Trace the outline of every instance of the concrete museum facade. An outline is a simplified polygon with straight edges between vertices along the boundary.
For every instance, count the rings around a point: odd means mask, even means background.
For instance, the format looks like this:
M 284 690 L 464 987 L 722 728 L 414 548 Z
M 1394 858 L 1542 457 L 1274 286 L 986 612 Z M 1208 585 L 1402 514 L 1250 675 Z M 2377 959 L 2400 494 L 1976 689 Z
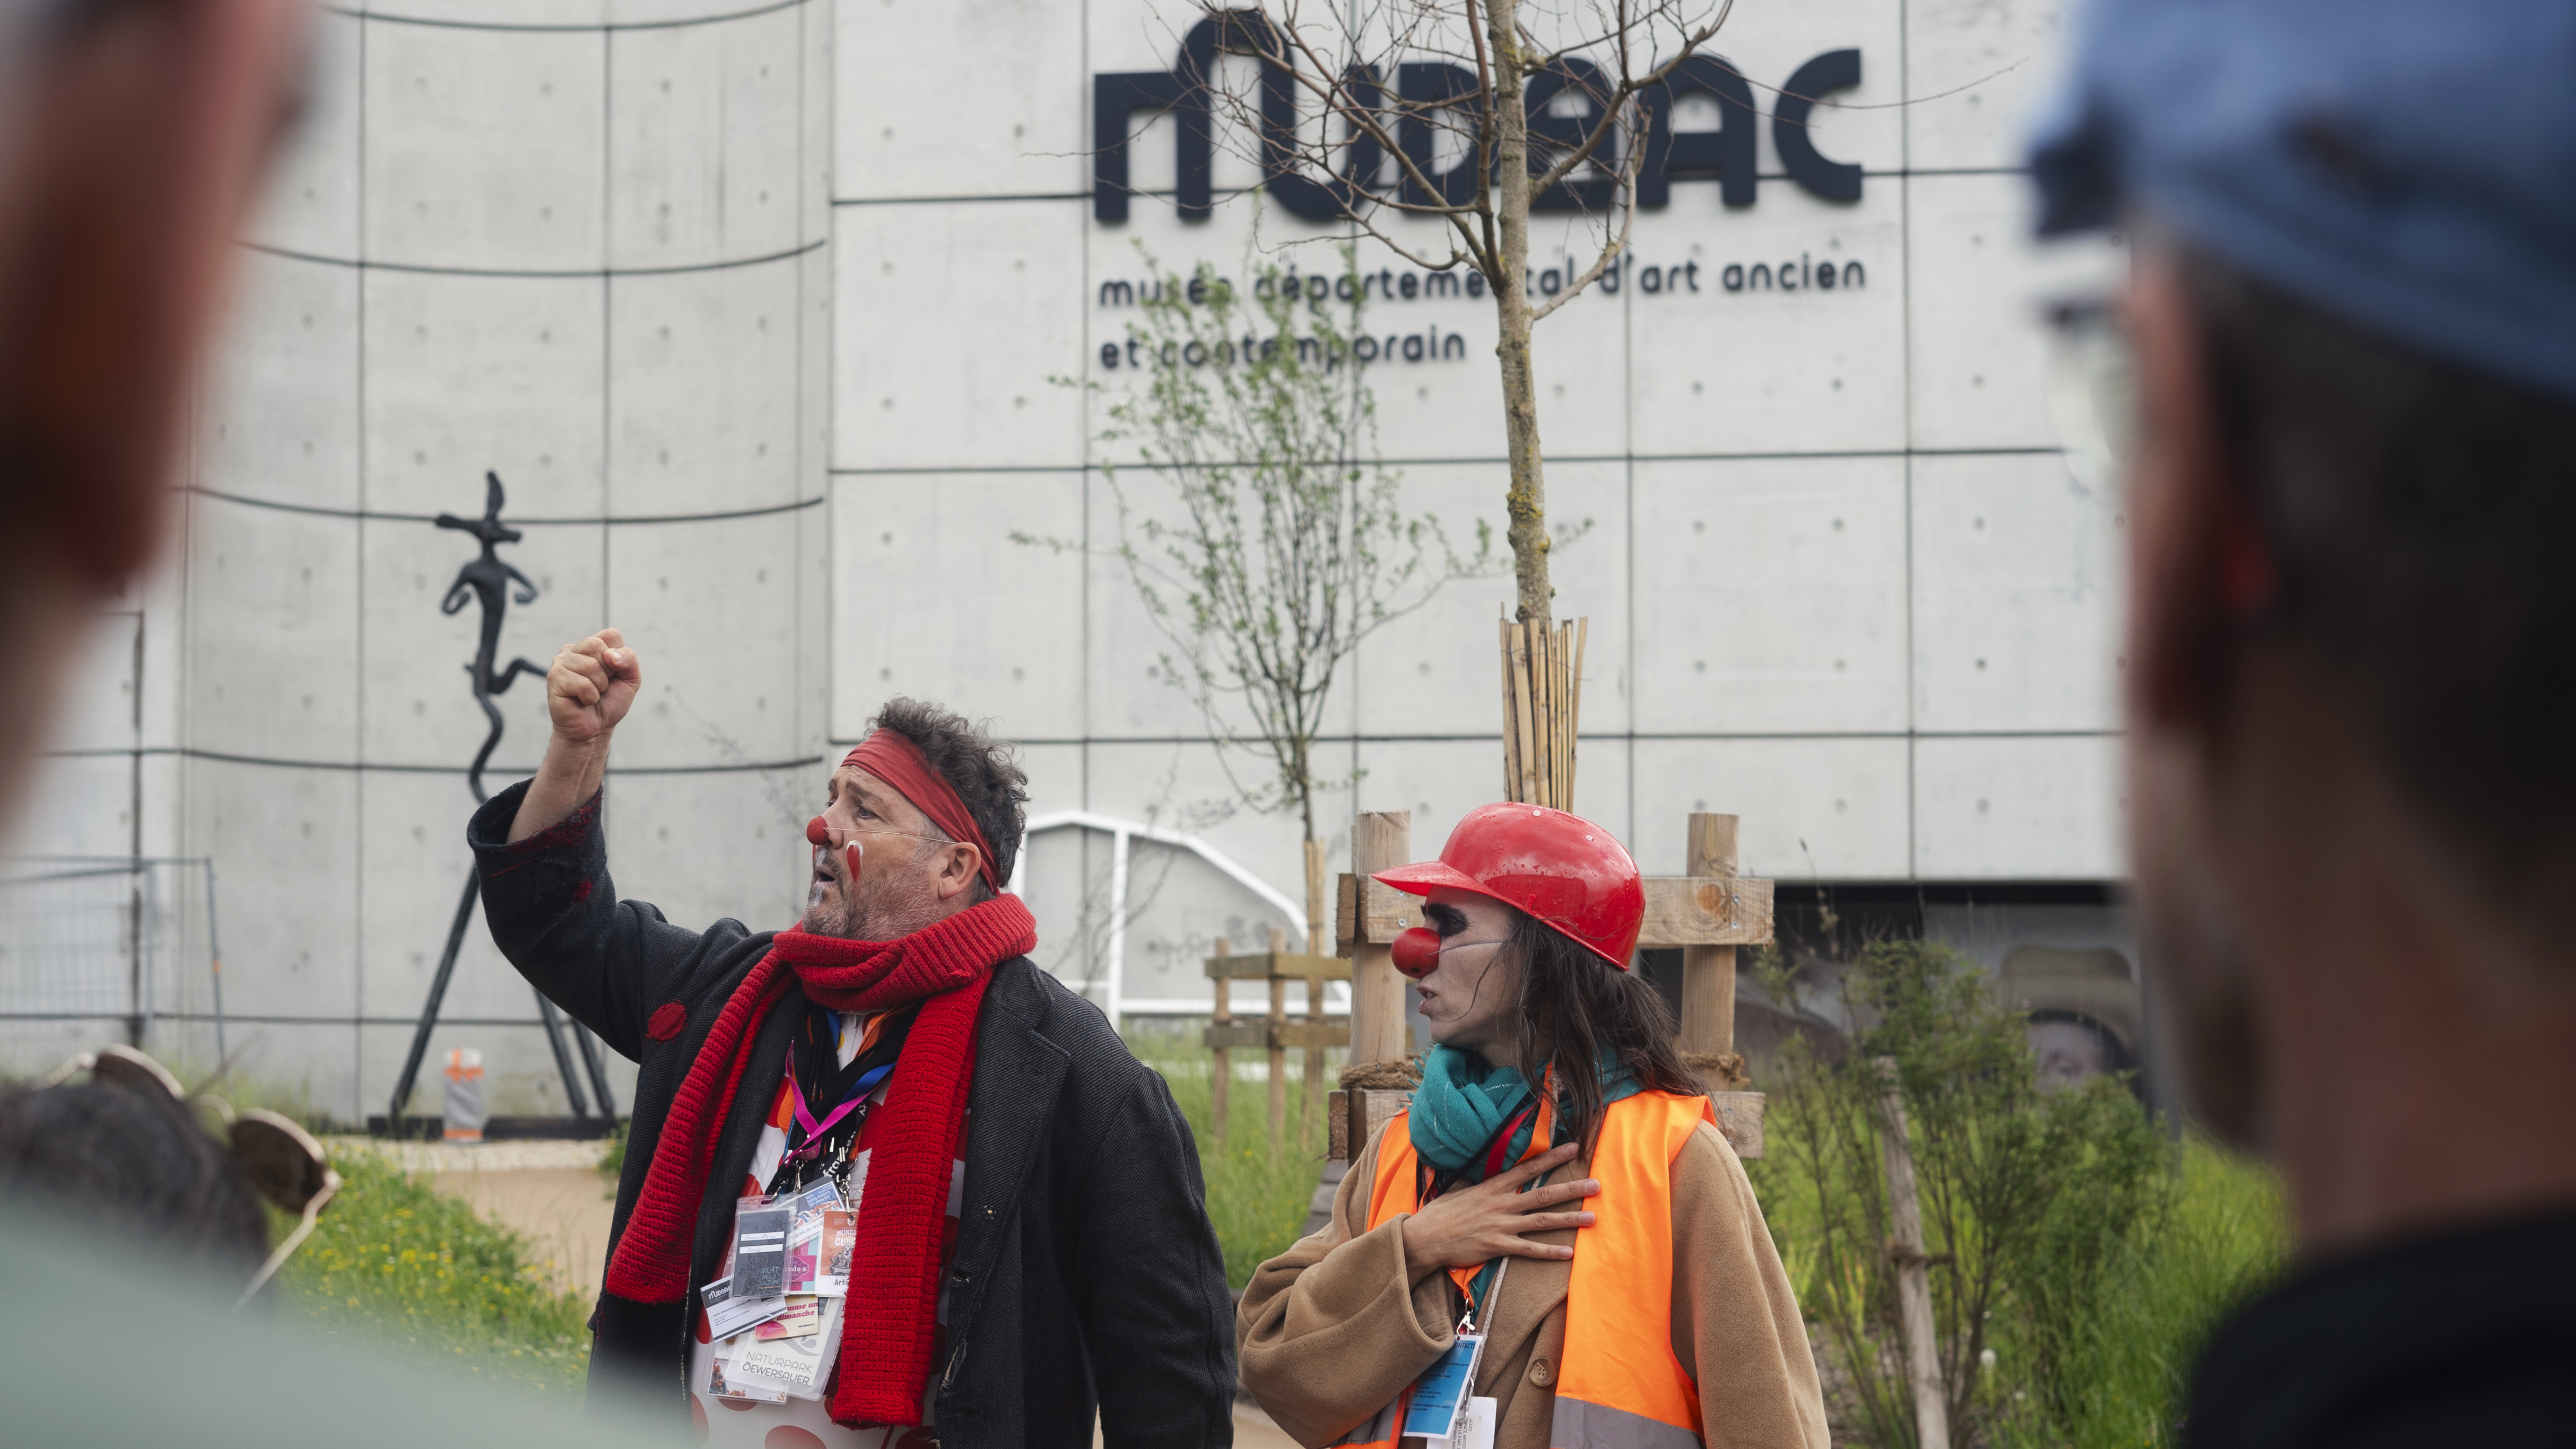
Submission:
M 1117 86 L 1170 71 L 1196 10 L 1167 0 L 793 0 L 401 0 L 318 15 L 316 106 L 243 249 L 237 301 L 184 472 L 182 546 L 103 631 L 18 854 L 213 861 L 228 1054 L 345 1121 L 383 1112 L 464 879 L 465 770 L 488 728 L 457 667 L 474 654 L 473 614 L 438 608 L 473 543 L 432 520 L 480 513 L 486 469 L 500 476 L 533 600 L 510 607 L 498 656 L 533 659 L 609 622 L 643 655 L 648 682 L 612 763 L 608 818 L 617 888 L 683 922 L 792 920 L 823 773 L 890 693 L 940 699 L 1023 742 L 1037 822 L 1023 872 L 1049 966 L 1122 1014 L 1204 1010 L 1198 956 L 1292 920 L 1302 899 L 1297 822 L 1242 808 L 1200 714 L 1158 673 L 1163 644 L 1116 563 L 1101 409 L 1138 371 L 1128 332 L 1152 268 L 1337 272 L 1347 227 L 1294 217 L 1222 143 L 1197 182 L 1172 117 L 1119 109 Z M 1751 84 L 1752 175 L 1675 172 L 1617 272 L 1540 325 L 1536 347 L 1561 614 L 1591 620 L 1578 807 L 1623 835 L 1650 873 L 1679 872 L 1687 810 L 1739 813 L 1745 870 L 1780 880 L 1785 919 L 1827 894 L 1949 936 L 2001 967 L 2017 948 L 2137 960 L 2110 890 L 2120 873 L 2116 721 L 2119 499 L 2069 464 L 2050 414 L 2044 304 L 2117 276 L 2117 249 L 2035 249 L 2019 140 L 2061 43 L 2056 0 L 1743 0 L 1714 46 Z M 1501 788 L 1493 618 L 1511 594 L 1498 577 L 1467 581 L 1366 641 L 1332 697 L 1332 865 L 1344 869 L 1353 810 L 1410 809 L 1417 854 Z M 164 867 L 54 910 L 0 908 L 0 1044 L 19 1066 L 134 1029 L 193 1063 L 217 1058 L 203 869 Z M 1363 239 L 1365 375 L 1408 508 L 1500 527 L 1504 466 L 1491 304 Z M 474 925 L 431 1045 L 481 1048 L 499 1111 L 559 1112 L 563 1094 L 528 995 Z M 506 692 L 493 787 L 531 768 L 545 736 L 541 680 Z M 1561 287 L 1588 229 L 1563 214 L 1534 225 L 1533 283 Z M 1839 81 L 1782 155 L 1777 95 L 1800 73 Z M 1094 171 L 1114 148 L 1132 192 L 1105 206 Z M 1677 108 L 1679 131 L 1728 126 L 1704 98 Z M 1063 553 L 1013 543 L 1013 533 L 1085 540 Z

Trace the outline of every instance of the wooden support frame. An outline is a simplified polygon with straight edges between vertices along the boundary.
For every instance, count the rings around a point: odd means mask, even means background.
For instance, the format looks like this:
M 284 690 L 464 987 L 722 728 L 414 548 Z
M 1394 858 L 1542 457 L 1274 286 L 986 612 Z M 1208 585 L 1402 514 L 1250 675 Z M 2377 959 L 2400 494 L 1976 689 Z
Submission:
M 1716 945 L 1760 945 L 1772 940 L 1774 885 L 1770 880 L 1729 877 L 1650 877 L 1645 879 L 1646 911 L 1639 949 Z M 1348 873 L 1339 876 L 1335 917 L 1336 951 L 1347 957 L 1357 943 L 1385 946 L 1410 925 L 1420 925 L 1420 898 Z
M 1680 1046 L 1685 1053 L 1733 1057 L 1736 944 L 1696 941 L 1682 946 L 1684 978 Z M 1686 860 L 1691 877 L 1711 881 L 1738 880 L 1737 817 L 1696 812 L 1690 816 Z
M 1310 1115 L 1325 1109 L 1324 1053 L 1331 1048 L 1350 1046 L 1350 1026 L 1326 1019 L 1322 992 L 1326 981 L 1352 979 L 1353 963 L 1346 959 L 1289 952 L 1284 929 L 1272 928 L 1271 950 L 1253 955 L 1232 955 L 1225 937 L 1213 942 L 1216 954 L 1204 960 L 1203 969 L 1213 984 L 1214 1008 L 1202 1039 L 1212 1055 L 1211 1107 L 1220 1141 L 1225 1135 L 1231 1083 L 1232 1052 L 1237 1049 L 1265 1050 L 1269 1067 L 1268 1118 L 1274 1145 L 1284 1133 L 1286 1098 L 1285 1053 L 1294 1047 L 1306 1053 L 1306 1093 Z M 1232 1015 L 1230 988 L 1237 981 L 1264 981 L 1270 990 L 1264 1016 L 1246 1022 Z M 1307 984 L 1307 1019 L 1293 1022 L 1286 1013 L 1286 985 L 1293 979 Z
M 1358 1066 L 1410 1057 L 1412 1046 L 1404 978 L 1395 971 L 1386 942 L 1341 949 L 1334 953 L 1351 959 L 1351 1065 Z M 1355 818 L 1352 845 L 1354 869 L 1362 876 L 1411 863 L 1409 811 L 1362 812 Z M 1320 907 L 1315 914 L 1317 954 L 1323 953 L 1324 915 Z

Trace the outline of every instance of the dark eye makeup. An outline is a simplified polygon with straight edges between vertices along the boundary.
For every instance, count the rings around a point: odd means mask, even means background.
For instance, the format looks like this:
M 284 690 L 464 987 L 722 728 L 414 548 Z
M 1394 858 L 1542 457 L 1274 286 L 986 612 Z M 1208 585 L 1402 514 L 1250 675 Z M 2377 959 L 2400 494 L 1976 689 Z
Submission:
M 1444 905 L 1431 905 L 1425 911 L 1426 919 L 1438 935 L 1444 938 L 1456 935 L 1466 929 L 1468 922 L 1463 912 L 1453 907 Z

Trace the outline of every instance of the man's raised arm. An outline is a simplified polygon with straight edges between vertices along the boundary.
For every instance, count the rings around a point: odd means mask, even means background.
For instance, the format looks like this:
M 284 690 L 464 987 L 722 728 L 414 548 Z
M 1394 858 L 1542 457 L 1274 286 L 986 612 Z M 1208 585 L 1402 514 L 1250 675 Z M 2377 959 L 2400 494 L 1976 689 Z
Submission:
M 649 904 L 619 900 L 607 870 L 601 790 L 611 736 L 641 687 L 640 664 L 617 630 L 605 629 L 559 652 L 547 675 L 552 735 L 538 775 L 494 796 L 469 823 L 468 838 L 476 853 L 486 921 L 502 954 L 544 994 L 626 1056 L 636 1059 L 643 1049 L 646 1016 L 656 1005 L 680 998 L 704 961 L 710 938 L 670 924 Z M 741 927 L 723 922 L 717 934 L 731 940 Z
M 542 764 L 524 796 L 507 837 L 514 844 L 564 821 L 600 790 L 611 737 L 640 690 L 641 672 L 634 651 L 624 645 L 621 633 L 612 626 L 565 648 L 554 659 L 547 675 L 547 700 L 552 732 Z

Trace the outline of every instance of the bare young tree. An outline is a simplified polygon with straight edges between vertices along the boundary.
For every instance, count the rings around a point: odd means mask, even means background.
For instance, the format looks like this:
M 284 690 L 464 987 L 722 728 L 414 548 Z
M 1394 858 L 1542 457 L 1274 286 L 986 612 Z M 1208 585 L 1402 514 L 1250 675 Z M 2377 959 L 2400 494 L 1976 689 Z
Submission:
M 1734 0 L 1250 0 L 1251 4 L 1204 0 L 1172 73 L 1105 75 L 1095 79 L 1095 212 L 1106 221 L 1125 216 L 1126 120 L 1137 109 L 1173 110 L 1179 117 L 1178 205 L 1184 218 L 1209 214 L 1212 152 L 1225 146 L 1258 168 L 1264 190 L 1306 220 L 1344 220 L 1425 272 L 1465 277 L 1467 294 L 1491 298 L 1509 467 L 1505 508 L 1515 579 L 1517 627 L 1504 630 L 1506 782 L 1508 796 L 1570 807 L 1580 630 L 1556 625 L 1533 328 L 1622 263 L 1639 203 L 1660 205 L 1674 169 L 1720 173 L 1732 201 L 1752 196 L 1754 110 L 1750 85 L 1724 61 L 1701 52 L 1724 25 Z M 1532 214 L 1565 213 L 1589 231 L 1583 266 L 1532 296 Z M 1722 112 L 1718 131 L 1674 134 L 1674 104 L 1689 94 L 1713 97 Z M 1230 86 L 1220 72 L 1228 55 L 1257 64 L 1258 84 Z M 1783 96 L 1783 115 L 1802 141 L 1808 96 Z M 1446 223 L 1430 239 L 1409 217 Z
M 1109 404 L 1101 441 L 1169 488 L 1162 500 L 1131 497 L 1128 466 L 1102 466 L 1119 511 L 1120 535 L 1111 553 L 1125 567 L 1140 603 L 1170 644 L 1158 672 L 1199 709 L 1241 800 L 1256 810 L 1296 814 L 1302 824 L 1310 951 L 1326 949 L 1325 854 L 1314 799 L 1340 779 L 1316 758 L 1338 669 L 1372 631 L 1426 603 L 1449 580 L 1482 572 L 1492 555 L 1490 530 L 1479 524 L 1474 552 L 1459 554 L 1432 515 L 1408 515 L 1400 505 L 1401 474 L 1378 461 L 1374 398 L 1351 343 L 1363 303 L 1337 303 L 1292 284 L 1293 274 L 1249 255 L 1240 281 L 1203 262 L 1186 278 L 1163 269 L 1139 244 L 1148 277 L 1126 345 L 1139 381 Z M 1078 543 L 1013 532 L 1014 542 L 1067 550 Z M 1236 776 L 1231 755 L 1259 757 L 1261 777 Z M 1350 277 L 1356 252 L 1344 248 L 1343 277 Z
M 1183 216 L 1207 212 L 1210 151 L 1228 147 L 1259 168 L 1265 189 L 1295 215 L 1345 220 L 1427 272 L 1471 272 L 1493 306 L 1510 470 L 1506 506 L 1520 620 L 1551 618 L 1545 483 L 1531 339 L 1535 325 L 1596 283 L 1625 254 L 1642 183 L 1663 186 L 1671 164 L 1723 171 L 1731 193 L 1751 195 L 1752 88 L 1725 63 L 1700 52 L 1724 25 L 1734 0 L 1349 0 L 1311 6 L 1292 0 L 1229 5 L 1203 0 L 1201 18 L 1180 40 L 1181 59 L 1172 74 L 1100 77 L 1095 184 L 1102 194 L 1124 191 L 1126 152 L 1106 146 L 1136 108 L 1182 111 L 1179 199 Z M 1530 229 L 1533 212 L 1579 216 L 1594 235 L 1586 266 L 1545 299 L 1530 295 Z M 1677 157 L 1670 115 L 1676 98 L 1696 92 L 1734 109 L 1719 132 L 1686 136 Z M 1247 90 L 1220 83 L 1220 57 L 1245 56 L 1259 64 L 1260 82 Z M 1407 216 L 1446 222 L 1435 244 L 1389 223 Z

